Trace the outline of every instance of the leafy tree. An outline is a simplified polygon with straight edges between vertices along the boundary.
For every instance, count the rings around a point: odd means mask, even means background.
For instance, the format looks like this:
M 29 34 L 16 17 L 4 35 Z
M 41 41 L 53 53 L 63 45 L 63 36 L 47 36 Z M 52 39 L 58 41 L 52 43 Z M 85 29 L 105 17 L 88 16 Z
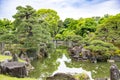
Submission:
M 28 42 L 32 40 L 28 38 L 30 38 L 34 35 L 33 34 L 32 30 L 36 20 L 34 19 L 35 17 L 35 11 L 31 6 L 21 7 L 23 6 L 19 6 L 15 9 L 19 10 L 17 12 L 13 17 L 15 18 L 14 25 L 16 29 L 16 32 L 17 36 L 16 36 L 21 44 L 25 47 L 27 42 L 29 44 Z
M 0 20 L 0 34 L 2 35 L 7 33 L 11 33 L 14 28 L 14 26 L 13 26 L 11 21 L 7 19 L 4 18 L 3 20 Z
M 120 14 L 115 15 L 117 16 L 112 16 L 108 18 L 105 22 L 98 27 L 96 33 L 95 31 L 96 36 L 95 39 L 99 39 L 103 41 L 112 43 L 118 46 L 120 45 L 120 35 L 119 37 L 120 33 Z
M 76 37 L 77 39 L 77 35 L 75 33 L 77 22 L 78 21 L 71 18 L 66 18 L 62 24 L 62 26 L 64 27 L 60 28 L 59 32 L 56 36 L 55 38 L 58 39 L 67 40 L 71 40 L 69 39 L 73 40 L 73 38 L 75 38 Z
M 37 11 L 37 15 L 39 18 L 39 20 L 42 20 L 48 23 L 49 25 L 49 30 L 50 28 L 49 32 L 50 32 L 52 37 L 54 38 L 58 32 L 59 28 L 60 27 L 62 27 L 58 25 L 60 20 L 59 19 L 59 15 L 58 17 L 57 12 L 51 9 L 40 9 Z
M 8 46 L 9 44 L 9 49 L 10 51 L 12 47 L 11 46 L 12 43 L 16 43 L 17 41 L 17 40 L 14 33 L 14 25 L 13 27 L 12 21 L 9 20 L 4 18 L 5 19 L 0 20 L 0 43 L 1 47 L 0 48 L 2 53 L 5 49 L 5 42 Z
M 103 23 L 110 17 L 112 16 L 108 14 L 105 14 L 103 17 L 99 18 L 98 23 L 98 24 L 102 24 Z
M 70 30 L 76 30 L 78 22 L 78 20 L 74 20 L 73 18 L 67 18 L 63 21 L 65 22 L 63 23 L 65 28 L 69 29 Z
M 81 18 L 79 21 L 76 31 L 76 34 L 83 36 L 89 33 L 90 32 L 95 32 L 96 30 L 97 23 L 95 19 L 93 18 L 84 18 L 86 19 Z
M 75 31 L 73 30 L 66 29 L 62 34 L 63 39 L 66 40 L 70 40 L 73 36 L 77 35 L 73 32 Z

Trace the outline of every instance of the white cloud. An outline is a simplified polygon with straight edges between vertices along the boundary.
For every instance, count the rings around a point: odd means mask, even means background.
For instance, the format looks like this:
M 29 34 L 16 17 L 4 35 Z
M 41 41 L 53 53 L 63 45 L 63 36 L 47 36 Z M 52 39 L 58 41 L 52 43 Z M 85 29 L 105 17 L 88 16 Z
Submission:
M 86 17 L 99 16 L 103 16 L 105 14 L 115 14 L 120 12 L 119 4 L 116 2 L 119 2 L 119 0 L 104 0 L 100 2 L 99 1 L 101 0 L 95 1 L 97 0 L 91 0 L 91 2 L 86 0 L 70 0 L 72 1 L 66 0 L 0 0 L 5 3 L 1 4 L 3 3 L 0 3 L 1 6 L 0 7 L 1 11 L 0 9 L 0 18 L 7 18 L 12 19 L 12 14 L 13 16 L 16 12 L 16 7 L 20 5 L 24 6 L 26 5 L 30 5 L 34 8 L 37 9 L 44 8 L 48 8 L 56 10 L 63 21 L 66 17 L 69 17 L 77 19 L 81 17 Z

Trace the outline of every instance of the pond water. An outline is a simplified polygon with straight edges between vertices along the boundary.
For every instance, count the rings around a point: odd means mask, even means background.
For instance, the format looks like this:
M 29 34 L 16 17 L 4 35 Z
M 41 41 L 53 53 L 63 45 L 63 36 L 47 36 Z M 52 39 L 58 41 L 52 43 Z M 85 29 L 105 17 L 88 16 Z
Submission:
M 111 64 L 106 62 L 97 63 L 95 64 L 96 63 L 85 62 L 81 62 L 71 61 L 71 60 L 68 55 L 66 51 L 67 50 L 57 50 L 57 52 L 56 53 L 52 53 L 49 57 L 43 60 L 34 60 L 32 63 L 32 64 L 35 68 L 34 70 L 30 72 L 30 77 L 32 77 L 36 78 L 40 80 L 45 80 L 45 76 L 46 77 L 56 74 L 55 73 L 61 72 L 60 73 L 64 72 L 62 73 L 84 73 L 88 74 L 91 80 L 93 79 L 91 78 L 104 78 L 109 77 L 109 69 Z M 116 63 L 118 66 L 120 70 L 120 64 L 119 62 Z

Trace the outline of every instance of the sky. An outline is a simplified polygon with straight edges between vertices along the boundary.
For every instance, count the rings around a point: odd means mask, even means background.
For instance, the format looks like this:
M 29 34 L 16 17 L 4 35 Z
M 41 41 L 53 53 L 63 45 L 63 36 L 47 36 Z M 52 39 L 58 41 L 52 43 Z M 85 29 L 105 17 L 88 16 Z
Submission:
M 33 7 L 33 8 L 37 10 L 40 9 L 44 8 L 47 9 L 52 9 L 56 11 L 57 11 L 58 15 L 59 15 L 61 20 L 64 20 L 66 18 L 71 18 L 78 19 L 82 17 L 87 17 L 100 16 L 104 16 L 106 14 L 114 15 L 120 13 L 120 0 L 0 0 L 0 19 L 7 18 L 11 20 L 13 20 L 12 16 L 17 12 L 16 9 L 16 7 L 21 5 L 22 6 L 29 5 Z

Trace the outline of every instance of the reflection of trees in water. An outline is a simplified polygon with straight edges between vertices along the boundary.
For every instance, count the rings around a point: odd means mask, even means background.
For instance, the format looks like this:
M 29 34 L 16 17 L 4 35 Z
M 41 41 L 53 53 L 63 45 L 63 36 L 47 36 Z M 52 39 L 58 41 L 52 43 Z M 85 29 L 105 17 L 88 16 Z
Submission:
M 35 68 L 36 69 L 31 72 L 30 73 L 30 77 L 36 77 L 37 78 L 47 76 L 53 75 L 52 74 L 56 69 L 57 71 L 58 65 L 59 67 L 59 62 L 56 61 L 58 58 L 62 56 L 62 52 L 60 51 L 56 51 L 58 52 L 52 53 L 50 54 L 49 57 L 43 60 L 39 60 L 38 62 L 38 60 L 34 60 L 32 63 L 32 64 Z
M 37 61 L 37 60 L 32 62 L 32 64 L 35 68 L 36 69 L 31 72 L 30 73 L 30 77 L 34 77 L 39 78 L 41 76 L 45 76 L 43 75 L 47 76 L 52 75 L 53 72 L 57 70 L 60 63 L 56 61 L 58 58 L 62 58 L 63 53 L 65 53 L 67 53 L 62 50 L 57 50 L 57 52 L 55 53 L 51 53 L 48 58 L 45 58 L 47 59 Z M 82 67 L 83 69 L 87 71 L 91 71 L 92 72 L 92 76 L 93 78 L 108 77 L 109 75 L 109 70 L 110 64 L 105 62 L 98 63 L 96 64 L 88 62 L 80 62 L 73 61 L 69 62 L 65 62 L 66 66 L 66 67 L 73 68 L 78 68 Z M 119 63 L 115 63 L 118 65 L 118 66 L 120 70 L 120 65 Z M 68 55 L 66 54 L 65 55 L 68 57 Z
M 79 62 L 71 61 L 73 62 L 69 63 L 66 62 L 67 67 L 72 67 L 70 68 L 76 67 L 77 68 L 81 67 L 85 70 L 87 71 L 91 71 L 92 73 L 92 77 L 95 78 L 96 78 L 100 77 L 98 78 L 103 77 L 109 77 L 109 70 L 110 64 L 105 62 L 101 62 L 96 64 L 88 62 Z

